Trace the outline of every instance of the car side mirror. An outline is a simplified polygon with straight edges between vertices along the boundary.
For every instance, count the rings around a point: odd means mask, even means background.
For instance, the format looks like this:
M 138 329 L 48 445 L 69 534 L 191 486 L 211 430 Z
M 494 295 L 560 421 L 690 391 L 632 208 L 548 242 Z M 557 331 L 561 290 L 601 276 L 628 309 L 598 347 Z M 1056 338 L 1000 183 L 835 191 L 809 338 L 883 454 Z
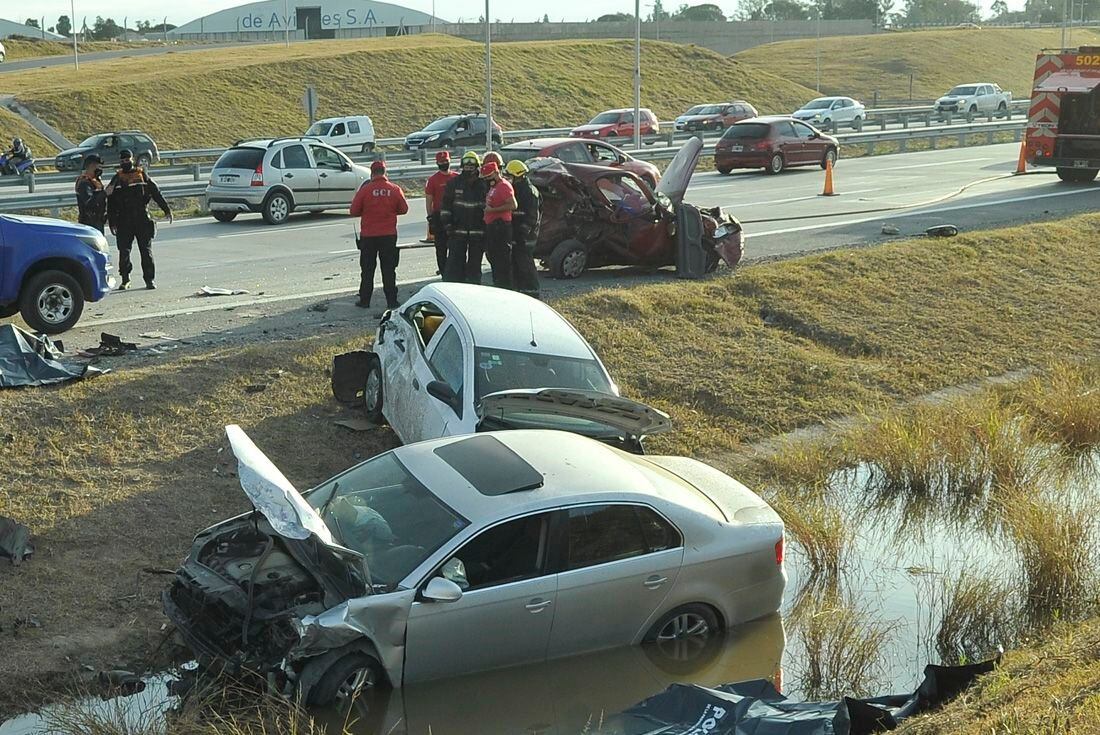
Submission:
M 812 131 L 810 137 L 812 139 L 816 139 L 820 138 L 820 133 L 817 131 Z
M 421 593 L 421 598 L 425 601 L 430 602 L 449 603 L 456 602 L 462 598 L 463 592 L 459 585 L 452 581 L 441 577 L 435 577 L 430 580 Z
M 352 166 L 348 163 L 346 161 L 341 163 L 341 170 L 346 172 L 352 170 Z
M 452 388 L 447 383 L 437 380 L 433 380 L 427 384 L 426 389 L 428 394 L 447 405 L 453 408 L 457 411 L 458 397 Z

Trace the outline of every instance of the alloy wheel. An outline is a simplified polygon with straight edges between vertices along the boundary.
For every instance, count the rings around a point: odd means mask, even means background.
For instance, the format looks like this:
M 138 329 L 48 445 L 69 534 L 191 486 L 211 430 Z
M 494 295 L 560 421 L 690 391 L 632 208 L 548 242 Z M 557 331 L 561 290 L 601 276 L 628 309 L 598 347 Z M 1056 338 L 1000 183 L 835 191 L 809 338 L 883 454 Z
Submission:
M 51 324 L 59 324 L 67 320 L 73 311 L 75 300 L 71 291 L 64 286 L 57 284 L 52 284 L 41 291 L 37 300 L 38 311 L 43 320 Z
M 336 700 L 338 704 L 345 704 L 354 701 L 365 691 L 367 691 L 375 686 L 375 675 L 372 669 L 368 666 L 352 672 L 341 684 L 337 691 Z
M 381 397 L 381 380 L 379 371 L 375 370 L 370 370 L 366 379 L 364 399 L 367 412 L 372 414 L 378 410 Z
M 562 270 L 564 275 L 568 278 L 577 278 L 582 274 L 585 268 L 587 259 L 586 253 L 581 250 L 575 250 L 566 255 L 562 264 Z

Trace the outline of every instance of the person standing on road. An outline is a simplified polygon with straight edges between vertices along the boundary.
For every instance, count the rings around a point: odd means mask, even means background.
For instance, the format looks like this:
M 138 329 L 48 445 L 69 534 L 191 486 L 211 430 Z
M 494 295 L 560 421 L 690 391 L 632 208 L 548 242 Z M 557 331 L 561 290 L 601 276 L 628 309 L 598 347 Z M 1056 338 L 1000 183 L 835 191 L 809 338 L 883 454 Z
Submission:
M 428 179 L 425 188 L 425 204 L 429 225 L 429 231 L 434 238 L 437 264 L 437 274 L 441 276 L 445 273 L 447 255 L 447 235 L 442 222 L 441 211 L 445 192 L 448 182 L 460 174 L 450 169 L 450 151 L 442 150 L 436 154 L 436 163 L 439 170 Z
M 381 263 L 383 289 L 388 309 L 399 306 L 396 282 L 396 271 L 399 261 L 399 252 L 397 246 L 397 217 L 408 212 L 408 204 L 402 189 L 387 178 L 385 161 L 377 160 L 370 165 L 371 178 L 359 188 L 350 206 L 351 216 L 360 216 L 360 234 L 356 241 L 360 254 L 361 281 L 356 305 L 363 308 L 369 308 L 373 291 L 376 266 Z
M 513 160 L 506 165 L 504 176 L 513 186 L 517 207 L 512 213 L 512 237 L 511 258 L 512 288 L 535 298 L 539 298 L 539 280 L 533 257 L 533 249 L 538 238 L 541 216 L 541 199 L 537 188 L 531 184 L 528 178 L 528 168 L 525 163 L 519 160 Z
M 119 271 L 122 277 L 120 289 L 128 289 L 132 270 L 131 251 L 135 238 L 139 248 L 143 278 L 147 289 L 155 289 L 155 266 L 152 253 L 152 241 L 155 236 L 156 226 L 146 209 L 151 199 L 161 208 L 170 224 L 173 220 L 171 209 L 156 184 L 141 167 L 134 165 L 132 151 L 123 149 L 120 153 L 120 167 L 106 188 L 108 222 L 111 232 L 116 236 L 119 253 Z
M 518 208 L 514 190 L 511 184 L 502 177 L 500 168 L 496 162 L 484 163 L 481 169 L 481 177 L 487 180 L 489 187 L 485 202 L 484 213 L 486 253 L 492 272 L 494 286 L 504 288 L 513 288 L 512 269 L 512 243 L 513 235 L 512 214 Z
M 75 193 L 78 209 L 78 223 L 93 227 L 103 234 L 106 221 L 107 197 L 104 185 L 101 179 L 102 172 L 102 160 L 99 155 L 94 153 L 87 156 L 84 160 L 83 172 L 75 182 Z
M 461 159 L 461 174 L 451 179 L 445 188 L 440 215 L 446 232 L 448 251 L 444 281 L 481 284 L 481 266 L 484 249 L 484 208 L 488 186 L 479 177 L 480 158 L 474 151 L 468 151 Z

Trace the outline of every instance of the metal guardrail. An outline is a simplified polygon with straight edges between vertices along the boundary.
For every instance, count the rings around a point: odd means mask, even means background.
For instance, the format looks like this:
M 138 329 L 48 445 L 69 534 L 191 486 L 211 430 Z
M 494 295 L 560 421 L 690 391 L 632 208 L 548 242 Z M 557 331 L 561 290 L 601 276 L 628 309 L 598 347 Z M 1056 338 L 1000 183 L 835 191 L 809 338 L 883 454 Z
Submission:
M 859 145 L 866 146 L 868 153 L 873 153 L 877 145 L 886 143 L 897 144 L 900 153 L 906 151 L 910 140 L 929 140 L 932 148 L 940 138 L 958 138 L 960 146 L 967 144 L 973 136 L 984 135 L 986 144 L 993 143 L 996 134 L 1011 132 L 1018 141 L 1026 125 L 1024 120 L 1003 120 L 999 121 L 910 128 L 886 131 L 864 131 L 836 134 L 842 146 Z M 0 210 L 12 212 L 42 209 L 57 211 L 62 208 L 75 206 L 72 192 L 57 192 L 0 198 Z M 166 197 L 175 198 L 200 196 L 206 191 L 206 181 L 198 180 L 193 182 L 161 184 L 161 189 Z M 414 165 L 390 168 L 389 179 L 397 181 L 425 178 L 436 170 L 434 165 Z M 676 145 L 654 146 L 631 152 L 636 158 L 649 161 L 668 160 L 674 157 L 681 147 Z M 715 135 L 702 150 L 702 155 L 712 155 L 714 151 Z M 192 167 L 179 167 L 191 172 Z

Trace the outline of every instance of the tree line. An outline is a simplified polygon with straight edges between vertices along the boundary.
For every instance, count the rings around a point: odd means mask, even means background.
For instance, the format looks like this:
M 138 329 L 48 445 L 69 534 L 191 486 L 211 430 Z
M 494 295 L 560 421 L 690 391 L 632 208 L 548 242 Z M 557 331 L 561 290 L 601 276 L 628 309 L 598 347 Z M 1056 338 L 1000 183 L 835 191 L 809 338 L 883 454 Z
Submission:
M 77 32 L 86 40 L 95 40 L 104 41 L 122 38 L 127 32 L 135 32 L 141 34 L 150 34 L 163 33 L 177 27 L 173 24 L 157 23 L 147 20 L 136 20 L 134 28 L 125 28 L 117 23 L 114 19 L 96 16 L 94 23 L 89 27 L 85 18 L 82 30 Z M 48 32 L 68 37 L 72 37 L 73 29 L 72 21 L 68 15 L 62 15 L 57 19 L 56 24 L 47 28 Z M 27 18 L 24 24 L 34 28 L 41 28 L 40 20 L 32 18 Z M 129 22 L 124 19 L 124 24 Z

